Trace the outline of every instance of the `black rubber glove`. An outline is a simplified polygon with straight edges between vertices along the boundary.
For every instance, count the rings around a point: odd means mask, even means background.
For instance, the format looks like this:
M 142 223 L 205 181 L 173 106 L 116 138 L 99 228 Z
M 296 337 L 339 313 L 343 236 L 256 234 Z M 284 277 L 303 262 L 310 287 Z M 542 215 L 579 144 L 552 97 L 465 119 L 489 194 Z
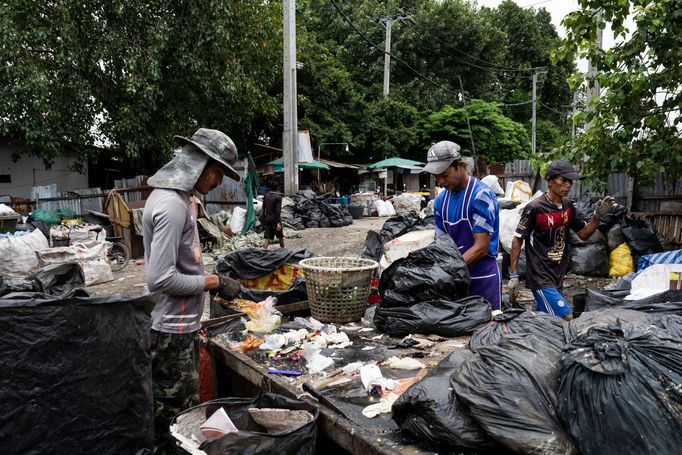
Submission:
M 218 288 L 210 292 L 217 295 L 224 299 L 229 300 L 239 297 L 241 287 L 240 282 L 231 278 L 226 275 L 218 274 L 220 284 Z

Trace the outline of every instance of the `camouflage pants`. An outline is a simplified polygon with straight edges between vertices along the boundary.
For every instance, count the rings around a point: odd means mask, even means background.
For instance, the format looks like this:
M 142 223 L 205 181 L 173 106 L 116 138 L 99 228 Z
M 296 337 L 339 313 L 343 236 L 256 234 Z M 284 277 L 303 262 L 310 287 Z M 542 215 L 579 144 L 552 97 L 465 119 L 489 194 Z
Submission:
M 155 454 L 175 454 L 175 445 L 169 433 L 169 426 L 172 419 L 175 415 L 199 402 L 199 352 L 199 333 L 179 334 L 164 333 L 152 330 L 151 334 L 153 391 L 155 418 L 154 417 Z

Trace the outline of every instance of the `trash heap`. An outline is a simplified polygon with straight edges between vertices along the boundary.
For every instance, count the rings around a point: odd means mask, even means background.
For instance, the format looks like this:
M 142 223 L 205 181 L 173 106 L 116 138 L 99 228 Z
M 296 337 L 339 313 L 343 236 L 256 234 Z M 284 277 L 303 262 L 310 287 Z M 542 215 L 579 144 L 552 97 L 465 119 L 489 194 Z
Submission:
M 284 199 L 290 199 L 286 203 L 283 199 L 281 217 L 283 226 L 287 226 L 293 229 L 300 230 L 307 228 L 328 227 L 342 227 L 352 224 L 352 217 L 347 208 L 341 205 L 331 203 L 332 196 L 327 194 L 320 196 L 311 191 L 305 191 Z

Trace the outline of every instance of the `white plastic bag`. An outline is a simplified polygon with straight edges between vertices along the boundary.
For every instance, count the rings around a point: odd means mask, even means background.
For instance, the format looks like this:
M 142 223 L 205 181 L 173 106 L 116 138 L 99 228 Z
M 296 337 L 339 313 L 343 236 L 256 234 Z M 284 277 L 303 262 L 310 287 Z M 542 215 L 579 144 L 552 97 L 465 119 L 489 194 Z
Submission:
M 505 194 L 504 189 L 500 186 L 498 177 L 494 175 L 489 175 L 481 179 L 481 182 L 490 187 L 497 196 L 501 196 Z
M 70 262 L 77 262 L 82 268 L 85 279 L 86 286 L 112 281 L 114 279 L 110 264 L 107 259 L 108 242 L 89 241 L 87 242 L 79 242 L 67 247 L 48 248 L 36 252 L 40 266 Z
M 243 208 L 239 207 L 235 207 L 232 216 L 230 220 L 230 228 L 233 234 L 240 235 L 245 223 L 245 221 L 247 210 Z
M 40 265 L 35 252 L 49 247 L 47 238 L 37 229 L 30 233 L 22 236 L 15 236 L 11 235 L 6 238 L 0 239 L 0 276 L 4 276 L 22 278 L 29 278 Z
M 397 213 L 391 201 L 385 201 L 387 212 L 388 210 L 388 216 L 392 217 L 397 215 Z

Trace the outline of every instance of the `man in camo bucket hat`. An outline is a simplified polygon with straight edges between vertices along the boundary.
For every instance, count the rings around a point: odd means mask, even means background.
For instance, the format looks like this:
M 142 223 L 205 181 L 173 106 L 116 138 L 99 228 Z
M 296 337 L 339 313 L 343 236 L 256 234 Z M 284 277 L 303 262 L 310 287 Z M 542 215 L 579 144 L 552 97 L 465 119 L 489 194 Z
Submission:
M 153 391 L 155 407 L 155 453 L 175 453 L 169 430 L 170 421 L 177 413 L 198 403 L 198 333 L 204 306 L 204 292 L 208 291 L 227 299 L 237 297 L 240 289 L 239 283 L 225 276 L 205 275 L 197 226 L 197 202 L 194 192 L 205 194 L 220 185 L 225 175 L 240 182 L 240 176 L 232 167 L 237 159 L 237 150 L 232 140 L 221 131 L 201 128 L 190 139 L 176 135 L 175 140 L 182 148 L 173 159 L 148 180 L 148 185 L 154 188 L 145 205 L 143 219 L 143 232 L 146 281 L 149 291 L 160 295 L 151 315 L 152 321 L 151 336 Z

